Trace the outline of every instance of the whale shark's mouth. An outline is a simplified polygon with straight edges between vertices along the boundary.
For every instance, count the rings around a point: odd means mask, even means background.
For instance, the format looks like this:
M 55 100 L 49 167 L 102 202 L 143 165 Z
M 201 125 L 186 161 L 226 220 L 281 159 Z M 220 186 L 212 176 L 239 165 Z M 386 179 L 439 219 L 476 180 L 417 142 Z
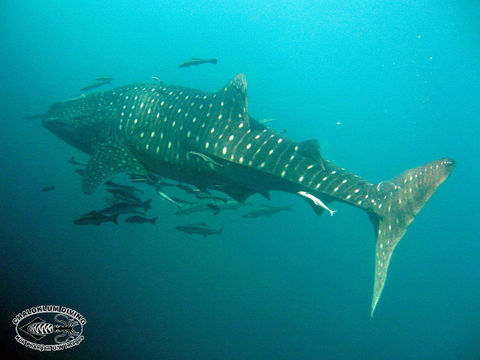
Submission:
M 68 142 L 68 140 L 69 134 L 73 133 L 71 124 L 68 123 L 64 121 L 57 117 L 50 117 L 42 119 L 42 125 L 49 130 L 59 137 L 63 140 Z

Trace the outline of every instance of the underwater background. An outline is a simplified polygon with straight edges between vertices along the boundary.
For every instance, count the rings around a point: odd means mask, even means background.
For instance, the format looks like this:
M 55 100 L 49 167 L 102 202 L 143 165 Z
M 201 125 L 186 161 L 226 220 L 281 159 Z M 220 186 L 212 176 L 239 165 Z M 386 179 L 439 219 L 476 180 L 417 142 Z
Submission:
M 0 4 L 0 168 L 0 342 L 2 358 L 223 359 L 480 359 L 480 237 L 479 222 L 480 4 L 476 1 L 288 1 L 282 0 L 116 1 L 7 1 Z M 373 286 L 375 234 L 366 213 L 338 202 L 331 205 L 338 213 L 318 217 L 304 201 L 290 194 L 273 193 L 271 203 L 257 195 L 248 200 L 254 204 L 293 205 L 294 212 L 282 212 L 266 218 L 248 219 L 241 217 L 242 209 L 213 216 L 211 212 L 183 217 L 172 215 L 176 208 L 145 187 L 145 197 L 153 197 L 151 214 L 158 217 L 156 226 L 107 223 L 99 226 L 74 226 L 73 219 L 103 205 L 104 190 L 88 196 L 81 192 L 81 179 L 67 159 L 88 160 L 88 156 L 69 146 L 26 115 L 44 113 L 52 103 L 81 95 L 80 89 L 100 74 L 114 76 L 114 82 L 98 91 L 135 82 L 151 82 L 154 75 L 168 83 L 216 92 L 240 71 L 248 78 L 249 113 L 294 140 L 319 139 L 323 157 L 373 182 L 389 179 L 412 167 L 446 156 L 456 159 L 457 168 L 426 205 L 394 252 L 386 285 L 373 318 L 369 313 Z M 17 343 L 12 318 L 26 308 L 46 304 L 64 305 L 79 311 L 87 320 L 82 344 L 50 355 L 28 349 Z M 223 229 L 221 236 L 198 237 L 176 231 L 175 225 L 201 220 Z M 178 69 L 179 64 L 193 57 L 218 59 L 218 64 Z M 48 185 L 56 186 L 52 192 L 39 192 Z

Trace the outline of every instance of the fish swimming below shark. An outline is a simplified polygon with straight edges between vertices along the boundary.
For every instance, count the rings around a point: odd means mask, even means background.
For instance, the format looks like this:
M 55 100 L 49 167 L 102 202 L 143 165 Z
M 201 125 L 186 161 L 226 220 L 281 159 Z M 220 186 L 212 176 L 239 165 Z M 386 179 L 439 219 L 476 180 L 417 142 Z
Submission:
M 455 160 L 443 158 L 409 170 L 390 180 L 374 184 L 322 158 L 317 140 L 296 142 L 258 122 L 248 113 L 246 80 L 244 74 L 239 74 L 219 90 L 213 93 L 174 85 L 145 83 L 129 85 L 53 104 L 42 119 L 43 126 L 71 145 L 91 156 L 82 179 L 84 193 L 91 194 L 103 183 L 121 172 L 145 177 L 151 173 L 195 186 L 204 191 L 211 189 L 223 192 L 240 203 L 257 192 L 269 199 L 269 192 L 275 190 L 296 194 L 308 202 L 317 215 L 327 210 L 332 215 L 331 202 L 338 201 L 357 207 L 367 213 L 374 227 L 376 236 L 375 257 L 375 271 L 371 312 L 372 317 L 384 286 L 392 253 L 410 224 L 438 187 L 454 170 Z
M 177 230 L 183 232 L 190 234 L 195 234 L 200 235 L 204 237 L 217 234 L 220 235 L 222 234 L 223 228 L 216 229 L 211 227 L 204 223 L 200 223 L 198 224 L 180 225 L 175 227 Z
M 91 212 L 84 214 L 77 219 L 74 220 L 74 224 L 79 225 L 99 225 L 106 222 L 112 222 L 116 224 L 118 224 L 118 214 L 109 215 L 105 215 L 96 211 L 91 211 Z
M 208 64 L 208 63 L 212 64 L 216 64 L 218 63 L 217 59 L 214 58 L 210 59 L 205 59 L 193 58 L 187 61 L 186 61 L 178 66 L 179 68 L 183 68 L 192 66 L 196 66 L 204 64 Z

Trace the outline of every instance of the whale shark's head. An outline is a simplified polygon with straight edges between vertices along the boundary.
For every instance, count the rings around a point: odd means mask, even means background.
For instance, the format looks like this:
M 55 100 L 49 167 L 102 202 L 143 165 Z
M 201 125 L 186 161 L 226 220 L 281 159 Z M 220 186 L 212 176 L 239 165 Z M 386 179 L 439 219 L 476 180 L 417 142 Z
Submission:
M 87 96 L 75 99 L 66 101 L 52 105 L 48 112 L 42 120 L 42 125 L 67 143 L 90 155 L 98 145 L 103 142 L 107 128 L 105 118 L 96 110 L 96 106 L 93 106 Z

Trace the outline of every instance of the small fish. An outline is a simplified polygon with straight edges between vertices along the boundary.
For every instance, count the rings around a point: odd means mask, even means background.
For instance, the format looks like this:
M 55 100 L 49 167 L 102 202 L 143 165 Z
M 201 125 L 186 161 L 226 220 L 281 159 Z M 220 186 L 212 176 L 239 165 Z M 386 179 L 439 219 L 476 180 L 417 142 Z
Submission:
M 135 178 L 131 180 L 132 182 L 137 183 L 149 183 L 150 181 L 150 179 L 143 177 L 137 177 L 139 178 Z
M 189 194 L 191 194 L 196 195 L 202 193 L 209 194 L 211 193 L 206 190 L 201 190 L 197 188 L 193 188 L 184 184 L 176 184 L 175 186 Z
M 128 223 L 135 223 L 137 224 L 150 223 L 154 225 L 156 223 L 157 217 L 151 218 L 147 218 L 142 216 L 136 215 L 126 218 L 124 221 Z
M 176 227 L 177 230 L 190 234 L 197 234 L 201 235 L 205 237 L 209 235 L 212 235 L 217 234 L 221 235 L 223 228 L 215 229 L 210 227 L 206 224 L 205 223 L 201 223 L 199 224 L 181 225 Z
M 77 161 L 73 156 L 72 156 L 68 162 L 74 165 L 82 166 L 86 166 L 87 164 L 84 162 Z
M 203 199 L 214 200 L 223 201 L 221 202 L 226 203 L 230 201 L 231 201 L 231 199 L 227 197 L 216 196 L 212 195 L 203 195 L 199 193 L 195 196 L 199 199 Z
M 107 215 L 120 214 L 136 212 L 137 209 L 142 208 L 145 212 L 152 208 L 151 207 L 150 203 L 152 199 L 150 199 L 142 203 L 138 203 L 120 202 L 111 206 L 105 208 L 99 211 L 101 213 Z
M 258 121 L 262 124 L 263 124 L 276 120 L 273 118 L 265 118 L 267 119 L 262 119 Z
M 99 87 L 108 84 L 110 84 L 110 81 L 96 81 L 82 88 L 81 91 L 84 91 Z
M 206 211 L 210 210 L 210 209 L 207 203 L 202 203 L 204 204 L 198 204 L 186 207 L 182 207 L 181 209 L 174 213 L 174 215 L 186 215 L 191 214 L 197 212 Z
M 42 120 L 47 116 L 44 114 L 35 114 L 37 115 L 23 116 L 24 119 L 29 120 Z
M 230 200 L 225 203 L 221 203 L 217 204 L 218 206 L 222 211 L 227 210 L 235 210 L 242 207 L 247 206 L 252 206 L 252 204 L 247 202 L 238 202 L 234 200 Z
M 242 217 L 247 218 L 255 218 L 263 216 L 270 216 L 276 213 L 283 211 L 292 211 L 292 205 L 290 205 L 283 207 L 277 207 L 265 205 L 260 206 L 262 207 L 253 210 L 247 213 L 242 215 Z
M 217 59 L 204 59 L 192 58 L 192 59 L 187 61 L 183 63 L 178 66 L 180 68 L 188 67 L 198 65 L 209 63 L 213 64 L 217 64 Z
M 152 76 L 152 79 L 157 81 L 161 84 L 163 84 L 163 82 L 160 78 L 156 76 Z
M 181 205 L 165 193 L 159 190 L 157 190 L 157 192 L 163 199 L 168 201 L 180 208 L 182 208 L 182 205 Z
M 208 162 L 214 165 L 220 166 L 224 166 L 223 165 L 213 160 L 213 159 L 206 155 L 205 154 L 193 151 L 190 151 L 186 153 L 188 156 L 191 155 L 197 156 L 206 162 Z
M 298 194 L 304 197 L 309 201 L 311 202 L 314 208 L 317 207 L 318 209 L 322 208 L 326 210 L 330 213 L 330 216 L 333 216 L 336 211 L 337 210 L 332 210 L 321 200 L 315 196 L 311 194 L 304 191 L 299 191 Z
M 83 169 L 76 169 L 75 172 L 76 173 L 83 177 L 85 173 L 85 170 Z
M 113 82 L 113 77 L 109 76 L 100 76 L 95 78 L 96 81 L 104 81 L 110 83 L 111 83 L 112 80 Z
M 79 217 L 78 219 L 74 220 L 74 224 L 79 225 L 99 225 L 105 222 L 109 222 L 110 221 L 116 223 L 114 224 L 118 224 L 117 217 L 118 219 L 118 214 L 115 214 L 108 216 L 96 211 L 92 211 Z
M 114 195 L 117 199 L 121 201 L 137 203 L 141 203 L 141 198 L 131 191 L 123 189 L 124 188 L 107 188 L 106 191 L 109 192 Z
M 51 185 L 53 186 L 46 186 L 41 189 L 40 192 L 47 192 L 51 191 L 55 189 L 55 186 Z
M 195 203 L 175 196 L 170 196 L 171 199 L 176 202 L 180 204 L 188 205 L 192 205 Z
M 138 190 L 135 186 L 125 185 L 119 184 L 114 182 L 110 180 L 106 180 L 104 184 L 108 187 L 112 188 L 116 188 L 121 189 L 125 191 L 132 193 L 136 191 L 136 192 L 143 193 L 143 191 L 139 189 Z

